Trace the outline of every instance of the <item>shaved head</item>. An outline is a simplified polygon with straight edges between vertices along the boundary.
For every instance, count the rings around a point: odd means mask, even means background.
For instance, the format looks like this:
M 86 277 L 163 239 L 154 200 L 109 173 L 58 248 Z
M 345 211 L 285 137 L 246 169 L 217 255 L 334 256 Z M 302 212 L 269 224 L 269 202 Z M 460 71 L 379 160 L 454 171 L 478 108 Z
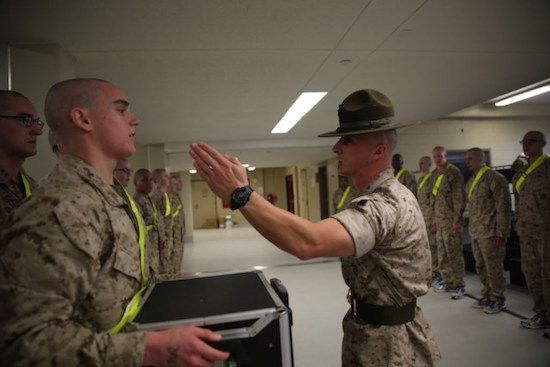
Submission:
M 433 148 L 433 152 L 437 152 L 444 153 L 446 155 L 447 153 L 446 148 L 442 146 L 437 146 Z
M 134 175 L 134 184 L 145 176 L 150 176 L 151 174 L 151 172 L 147 169 L 143 168 L 138 170 L 137 170 Z
M 442 168 L 446 165 L 447 161 L 447 153 L 446 149 L 442 146 L 435 146 L 432 151 L 432 155 L 434 162 L 438 168 Z
M 432 158 L 428 156 L 424 156 L 420 158 L 419 162 L 425 163 L 429 165 L 433 164 L 432 163 Z
M 396 130 L 390 130 L 386 131 L 379 132 L 366 134 L 364 134 L 368 136 L 370 143 L 374 143 L 376 145 L 383 145 L 387 146 L 386 155 L 384 160 L 389 163 L 391 159 L 394 150 L 397 144 L 397 135 Z
M 4 114 L 9 108 L 12 104 L 10 100 L 11 100 L 15 98 L 22 98 L 30 102 L 30 101 L 27 97 L 20 93 L 16 91 L 10 90 L 0 90 L 0 114 Z
M 72 79 L 60 82 L 52 86 L 48 92 L 45 102 L 45 116 L 48 124 L 51 130 L 58 135 L 62 136 L 67 126 L 70 119 L 70 112 L 75 108 L 92 108 L 100 92 L 100 86 L 104 83 L 110 84 L 109 82 L 99 79 Z
M 166 170 L 162 168 L 157 168 L 152 171 L 152 178 L 154 182 L 156 182 L 160 179 L 166 174 Z
M 468 149 L 466 153 L 469 153 L 474 156 L 482 160 L 483 161 L 485 161 L 485 155 L 482 149 L 481 149 L 477 147 L 473 147 L 475 148 Z

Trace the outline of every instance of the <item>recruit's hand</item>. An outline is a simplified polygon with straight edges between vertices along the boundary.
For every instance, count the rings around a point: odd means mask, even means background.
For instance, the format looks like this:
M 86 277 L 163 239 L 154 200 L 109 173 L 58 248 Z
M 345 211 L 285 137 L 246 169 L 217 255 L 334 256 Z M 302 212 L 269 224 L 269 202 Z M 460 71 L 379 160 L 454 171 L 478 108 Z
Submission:
M 205 367 L 213 366 L 214 361 L 224 360 L 229 357 L 229 353 L 220 351 L 210 346 L 205 342 L 213 342 L 221 340 L 221 336 L 209 330 L 192 326 L 184 326 L 157 332 L 148 332 L 146 335 L 146 348 L 143 362 L 143 366 L 166 366 Z
M 194 166 L 199 174 L 204 179 L 215 194 L 227 202 L 230 202 L 231 194 L 236 188 L 248 185 L 248 180 L 246 170 L 236 157 L 227 156 L 220 153 L 212 147 L 204 143 L 191 144 L 189 152 L 194 161 Z
M 506 241 L 507 240 L 503 237 L 495 236 L 492 240 L 494 245 L 498 247 L 505 245 Z

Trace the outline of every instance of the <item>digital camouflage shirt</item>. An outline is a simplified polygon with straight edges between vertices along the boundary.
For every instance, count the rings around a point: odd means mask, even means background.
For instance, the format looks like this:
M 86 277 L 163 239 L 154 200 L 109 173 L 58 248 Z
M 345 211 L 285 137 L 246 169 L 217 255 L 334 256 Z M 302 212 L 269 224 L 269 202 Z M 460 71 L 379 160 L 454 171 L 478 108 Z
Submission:
M 506 178 L 497 172 L 488 169 L 481 177 L 472 191 L 471 195 L 468 199 L 469 213 L 469 229 L 470 235 L 474 238 L 489 238 L 497 236 L 505 238 L 509 237 L 510 232 L 511 214 L 511 203 L 510 194 Z M 474 173 L 466 185 L 466 193 L 469 193 L 475 177 Z
M 428 172 L 429 178 L 424 175 L 420 178 L 417 190 L 417 200 L 418 202 L 425 221 L 427 225 L 431 225 L 433 218 L 433 205 L 432 196 L 433 180 L 434 174 Z
M 146 342 L 144 333 L 122 333 L 113 335 L 107 332 L 118 323 L 128 303 L 140 287 L 141 278 L 138 241 L 135 229 L 127 213 L 127 204 L 98 174 L 94 168 L 78 158 L 67 155 L 35 192 L 31 198 L 14 211 L 13 217 L 0 235 L 0 330 L 0 365 L 40 365 L 63 366 L 89 365 L 100 366 L 141 366 Z
M 525 167 L 515 175 L 513 180 L 514 188 L 514 192 L 516 200 L 515 205 L 515 226 L 516 230 L 520 236 L 526 236 L 541 240 L 548 240 L 550 237 L 550 157 L 527 176 L 524 181 L 518 193 L 515 187 L 517 181 L 521 175 L 527 170 L 529 166 Z
M 155 274 L 159 275 L 160 271 L 159 252 L 163 248 L 164 230 L 164 224 L 163 217 L 159 212 L 159 211 L 154 205 L 152 200 L 149 195 L 146 195 L 136 192 L 134 198 L 138 206 L 144 220 L 145 225 L 147 229 L 147 234 L 148 240 L 147 245 L 147 249 L 150 265 L 153 269 Z
M 185 231 L 185 218 L 184 214 L 183 205 L 179 195 L 175 194 L 170 196 L 173 210 L 172 216 L 173 222 L 173 236 L 175 245 L 183 245 L 183 239 Z
M 353 239 L 356 248 L 355 256 L 342 259 L 342 271 L 344 279 L 354 295 L 363 302 L 378 305 L 394 305 L 403 306 L 428 292 L 428 282 L 431 277 L 431 257 L 425 225 L 421 212 L 414 194 L 396 180 L 391 169 L 381 172 L 345 210 L 333 216 L 347 229 Z M 347 366 L 368 366 L 372 365 L 397 366 L 411 366 L 432 365 L 439 357 L 439 350 L 433 338 L 430 327 L 418 307 L 414 320 L 405 324 L 394 326 L 379 326 L 363 324 L 349 312 L 344 320 L 343 364 Z
M 25 189 L 21 175 L 18 175 L 17 181 L 9 179 L 7 174 L 4 170 L 0 169 L 0 224 L 4 223 L 7 219 L 10 213 L 21 204 L 26 197 Z M 32 192 L 39 186 L 36 182 L 22 170 L 30 185 Z
M 417 183 L 415 177 L 412 173 L 405 169 L 398 179 L 398 181 L 408 188 L 415 196 L 417 192 Z
M 451 164 L 447 164 L 445 168 L 441 169 L 437 168 L 432 173 L 433 177 L 434 189 L 437 184 L 438 177 L 443 174 L 441 182 L 436 194 L 431 196 L 435 223 L 439 225 L 448 225 L 462 221 L 462 215 L 464 208 L 464 180 L 461 171 L 455 166 Z

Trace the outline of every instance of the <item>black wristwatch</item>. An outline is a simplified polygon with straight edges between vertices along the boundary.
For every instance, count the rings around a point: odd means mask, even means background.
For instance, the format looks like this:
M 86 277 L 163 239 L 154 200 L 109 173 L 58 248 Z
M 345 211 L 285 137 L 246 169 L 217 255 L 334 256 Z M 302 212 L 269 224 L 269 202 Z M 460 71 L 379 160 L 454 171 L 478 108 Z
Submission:
M 236 189 L 232 192 L 231 197 L 231 210 L 236 210 L 240 208 L 246 204 L 249 200 L 253 190 L 250 186 L 244 186 Z

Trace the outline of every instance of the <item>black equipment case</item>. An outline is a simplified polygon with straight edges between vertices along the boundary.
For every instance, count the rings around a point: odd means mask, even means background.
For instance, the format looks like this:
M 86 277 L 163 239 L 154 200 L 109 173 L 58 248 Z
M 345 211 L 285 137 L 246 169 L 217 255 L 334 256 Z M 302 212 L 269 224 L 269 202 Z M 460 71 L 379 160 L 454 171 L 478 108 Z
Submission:
M 221 334 L 223 339 L 212 345 L 221 350 L 229 351 L 231 355 L 227 361 L 215 363 L 215 366 L 240 367 L 293 367 L 293 356 L 291 330 L 291 313 L 288 307 L 288 294 L 279 280 L 275 279 L 269 284 L 261 271 L 235 273 L 203 274 L 188 276 L 175 280 L 161 281 L 150 286 L 142 299 L 140 310 L 127 329 L 131 330 L 148 331 L 161 330 L 176 326 L 189 325 L 204 327 Z M 279 295 L 286 298 L 284 303 Z

